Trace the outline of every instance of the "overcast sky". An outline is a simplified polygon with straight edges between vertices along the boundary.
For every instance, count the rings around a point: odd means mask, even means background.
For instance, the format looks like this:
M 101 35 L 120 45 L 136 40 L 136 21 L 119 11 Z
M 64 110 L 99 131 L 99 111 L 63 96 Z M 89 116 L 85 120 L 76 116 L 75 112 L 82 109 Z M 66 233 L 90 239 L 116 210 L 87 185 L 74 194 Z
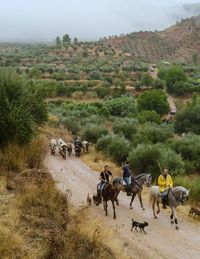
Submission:
M 71 37 L 77 36 L 80 40 L 95 40 L 103 36 L 113 35 L 141 30 L 161 30 L 175 23 L 178 17 L 187 15 L 181 7 L 184 4 L 195 3 L 200 2 L 200 0 L 0 0 L 0 41 L 52 41 L 57 35 L 61 36 L 65 33 L 69 33 Z

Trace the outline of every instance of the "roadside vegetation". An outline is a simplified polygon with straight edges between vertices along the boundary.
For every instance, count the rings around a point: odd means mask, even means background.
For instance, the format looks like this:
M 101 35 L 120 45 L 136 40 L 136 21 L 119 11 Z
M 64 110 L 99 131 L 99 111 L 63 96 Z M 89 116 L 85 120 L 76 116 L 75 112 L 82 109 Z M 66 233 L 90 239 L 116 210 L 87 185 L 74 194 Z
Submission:
M 0 254 L 5 258 L 79 258 L 83 256 L 87 258 L 115 258 L 115 254 L 101 242 L 97 242 L 94 236 L 81 231 L 80 220 L 77 216 L 71 215 L 68 206 L 68 197 L 57 190 L 50 176 L 43 167 L 43 160 L 46 150 L 44 143 L 48 141 L 40 133 L 43 127 L 55 128 L 58 132 L 67 132 L 70 137 L 75 135 L 92 143 L 99 154 L 106 157 L 119 167 L 129 159 L 133 175 L 141 173 L 151 173 L 155 181 L 160 173 L 159 162 L 162 168 L 167 167 L 174 178 L 176 185 L 182 185 L 191 189 L 190 197 L 192 201 L 200 202 L 200 165 L 199 161 L 200 153 L 200 119 L 199 115 L 200 107 L 200 67 L 197 63 L 193 65 L 181 64 L 170 64 L 157 63 L 158 78 L 153 78 L 149 72 L 150 64 L 142 60 L 135 59 L 132 55 L 126 55 L 126 50 L 119 50 L 116 46 L 106 45 L 101 41 L 94 43 L 83 43 L 76 40 L 71 41 L 67 35 L 62 39 L 56 38 L 56 46 L 20 44 L 0 44 L 0 51 L 0 163 L 1 194 L 0 247 Z M 173 95 L 177 103 L 177 114 L 166 118 L 171 110 L 167 100 L 168 94 Z M 47 137 L 51 137 L 51 132 L 46 132 Z

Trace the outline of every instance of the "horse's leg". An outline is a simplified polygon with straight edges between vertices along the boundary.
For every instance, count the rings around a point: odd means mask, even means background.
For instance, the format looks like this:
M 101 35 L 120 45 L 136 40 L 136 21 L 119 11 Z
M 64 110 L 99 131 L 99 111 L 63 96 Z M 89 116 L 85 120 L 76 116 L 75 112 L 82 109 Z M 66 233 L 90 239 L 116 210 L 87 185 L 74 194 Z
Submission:
M 132 204 L 134 199 L 136 195 L 136 193 L 133 193 L 132 196 L 130 204 L 130 209 L 133 209 Z
M 171 224 L 174 224 L 173 215 L 173 211 L 172 211 L 170 216 L 171 222 Z
M 139 200 L 140 200 L 140 204 L 142 209 L 145 210 L 145 207 L 144 209 L 142 201 L 141 190 L 138 194 Z
M 116 205 L 119 206 L 119 202 L 118 197 L 120 191 L 118 191 L 116 195 Z
M 108 204 L 107 206 L 107 201 L 105 201 L 105 215 L 108 216 L 107 208 Z
M 176 230 L 179 230 L 178 219 L 177 221 L 176 208 L 174 207 L 172 207 L 173 214 L 175 221 L 174 219 L 175 225 Z
M 112 203 L 113 209 L 114 215 L 113 213 L 113 218 L 116 219 L 115 205 L 113 200 L 111 201 Z
M 157 209 L 157 214 L 161 213 L 160 212 L 160 208 L 158 200 L 156 203 L 157 205 L 158 211 Z
M 155 206 L 156 200 L 153 200 L 152 206 L 154 218 L 156 219 L 157 217 L 155 213 Z

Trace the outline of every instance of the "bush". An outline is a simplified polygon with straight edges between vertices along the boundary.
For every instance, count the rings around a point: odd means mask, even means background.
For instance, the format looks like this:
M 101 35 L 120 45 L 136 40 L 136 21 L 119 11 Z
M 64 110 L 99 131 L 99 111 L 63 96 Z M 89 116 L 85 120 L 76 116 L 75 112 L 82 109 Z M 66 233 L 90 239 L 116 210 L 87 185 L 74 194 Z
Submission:
M 0 106 L 0 144 L 14 141 L 18 143 L 25 143 L 29 142 L 31 138 L 34 134 L 38 126 L 47 120 L 47 107 L 44 101 L 45 96 L 41 89 L 34 84 L 34 81 L 27 81 L 25 82 L 11 70 L 0 69 L 0 95 L 1 99 Z
M 76 117 L 68 117 L 62 121 L 62 123 L 67 130 L 71 132 L 73 134 L 77 134 L 79 132 L 80 128 L 80 127 L 77 121 Z
M 125 138 L 130 139 L 135 135 L 137 131 L 138 121 L 134 119 L 128 118 L 119 118 L 113 123 L 113 127 L 112 128 L 114 133 L 117 134 L 123 134 Z
M 168 168 L 170 172 L 170 174 L 175 175 L 179 174 L 184 172 L 184 163 L 180 155 L 177 154 L 172 150 L 161 145 L 158 145 L 140 144 L 133 150 L 129 153 L 129 160 L 132 168 L 136 174 L 145 173 L 151 173 L 154 179 L 160 174 L 160 169 L 158 164 L 158 160 L 159 161 L 162 168 Z
M 119 164 L 126 161 L 128 155 L 129 149 L 129 143 L 124 137 L 116 135 L 105 135 L 107 136 L 102 136 L 102 137 L 98 139 L 96 146 L 96 150 L 101 151 L 108 155 L 112 158 L 112 160 Z
M 139 130 L 135 137 L 134 143 L 136 144 L 141 143 L 148 143 L 150 144 L 162 143 L 166 142 L 166 140 L 173 137 L 173 128 L 170 127 L 165 125 L 161 125 L 159 126 L 155 124 L 147 123 L 146 123 L 141 130 Z
M 156 111 L 143 111 L 137 116 L 139 117 L 137 117 L 140 123 L 143 124 L 147 122 L 153 122 L 157 124 L 161 124 L 162 122 L 162 121 L 159 115 Z
M 182 68 L 177 66 L 174 66 L 172 67 L 168 69 L 167 69 L 165 77 L 166 83 L 167 88 L 170 93 L 175 93 L 176 91 L 176 85 L 175 87 L 176 82 L 180 81 L 185 82 L 187 78 Z
M 93 143 L 96 143 L 98 138 L 99 138 L 103 135 L 106 135 L 108 132 L 109 131 L 105 128 L 99 125 L 95 124 L 90 124 L 86 126 L 81 133 L 81 138 Z
M 107 100 L 105 101 L 103 106 L 107 108 L 112 116 L 127 116 L 131 114 L 135 114 L 136 113 L 136 109 L 134 104 L 134 100 L 132 96 L 123 96 L 123 97 Z
M 138 110 L 141 111 L 145 110 L 150 111 L 155 111 L 159 114 L 162 115 L 166 114 L 169 110 L 169 106 L 167 101 L 167 97 L 165 93 L 160 90 L 149 90 L 147 91 L 146 91 L 138 97 L 137 104 L 138 102 Z
M 200 136 L 196 135 L 186 135 L 186 136 L 180 139 L 175 139 L 171 144 L 172 149 L 176 151 L 176 153 L 180 154 L 187 164 L 188 170 L 199 170 L 200 168 Z
M 192 132 L 196 134 L 200 134 L 200 126 L 199 128 L 200 122 L 200 118 L 199 114 L 200 108 L 200 97 L 196 98 L 195 98 L 191 104 L 188 104 L 186 108 L 185 108 L 176 115 L 175 125 L 175 131 L 178 133 L 183 133 Z

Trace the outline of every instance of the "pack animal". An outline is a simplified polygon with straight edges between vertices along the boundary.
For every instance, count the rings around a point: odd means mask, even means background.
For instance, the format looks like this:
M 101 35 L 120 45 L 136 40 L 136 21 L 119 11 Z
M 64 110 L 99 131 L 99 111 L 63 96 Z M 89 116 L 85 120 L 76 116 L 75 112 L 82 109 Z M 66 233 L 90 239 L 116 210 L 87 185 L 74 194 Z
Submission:
M 102 191 L 103 205 L 105 211 L 105 215 L 108 216 L 108 214 L 107 210 L 108 204 L 107 204 L 109 200 L 112 202 L 113 210 L 113 218 L 116 219 L 115 204 L 113 203 L 117 200 L 116 193 L 116 189 L 113 185 L 109 183 L 108 185 L 107 183 Z M 100 201 L 99 200 L 99 199 L 97 195 L 94 195 L 93 198 L 93 203 L 97 206 L 102 202 Z
M 131 232 L 134 227 L 137 232 L 139 230 L 137 230 L 139 227 L 140 231 L 141 233 L 142 231 L 146 234 L 147 234 L 144 229 L 144 228 L 148 226 L 148 223 L 146 222 L 141 223 L 133 220 L 132 218 L 132 225 Z
M 130 204 L 130 209 L 134 208 L 132 206 L 132 204 L 134 199 L 136 195 L 138 195 L 140 202 L 141 208 L 144 210 L 142 199 L 142 195 L 141 195 L 143 190 L 143 186 L 145 183 L 148 187 L 151 183 L 152 179 L 151 174 L 141 174 L 135 177 L 131 177 L 131 183 L 129 187 L 131 192 L 132 196 Z M 120 192 L 121 191 L 125 191 L 126 186 L 123 185 L 123 180 L 121 177 L 117 177 L 113 180 L 113 184 L 116 188 L 117 192 L 117 197 Z M 119 204 L 117 199 L 117 205 Z
M 169 189 L 167 201 L 171 209 L 171 216 L 170 214 L 171 223 L 174 223 L 175 221 L 175 225 L 177 230 L 179 229 L 177 216 L 176 211 L 176 207 L 180 205 L 184 205 L 188 200 L 189 196 L 189 190 L 188 190 L 182 186 L 179 186 Z M 157 186 L 152 186 L 150 189 L 150 202 L 152 205 L 153 212 L 154 218 L 157 218 L 155 211 L 155 205 L 157 205 L 158 211 L 157 209 L 157 214 L 161 213 L 160 212 L 159 202 L 160 203 L 162 203 L 162 196 L 159 191 L 159 187 Z

